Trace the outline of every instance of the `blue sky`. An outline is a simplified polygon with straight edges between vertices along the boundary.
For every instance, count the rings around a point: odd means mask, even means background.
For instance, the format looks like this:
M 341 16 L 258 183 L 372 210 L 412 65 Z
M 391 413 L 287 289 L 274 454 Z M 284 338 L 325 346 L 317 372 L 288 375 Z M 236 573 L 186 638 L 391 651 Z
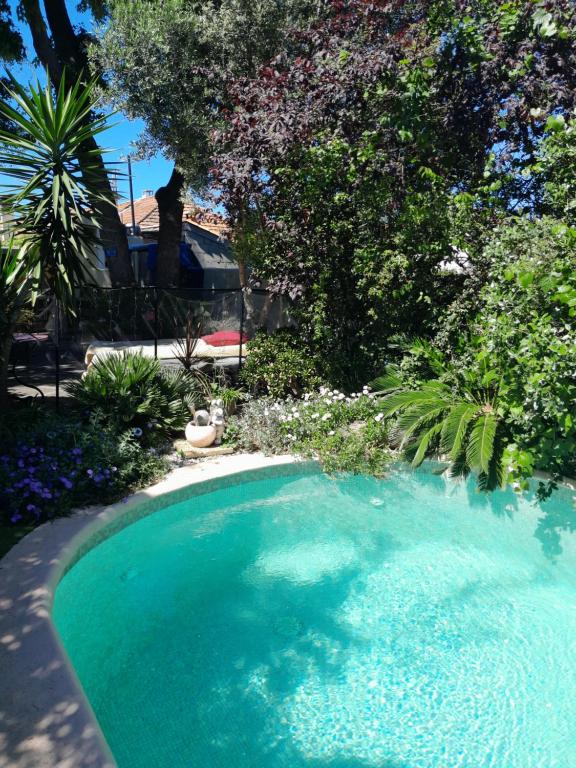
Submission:
M 99 141 L 102 147 L 114 150 L 106 156 L 107 161 L 117 161 L 124 157 L 131 151 L 132 143 L 143 130 L 143 121 L 129 121 L 122 113 L 114 116 L 112 120 L 113 126 L 106 132 L 101 135 Z M 172 163 L 160 155 L 149 161 L 133 162 L 132 167 L 134 192 L 135 198 L 140 197 L 143 190 L 149 189 L 155 190 L 167 181 L 172 169 Z M 33 80 L 38 76 L 42 77 L 42 71 L 38 72 L 32 64 L 26 63 L 22 66 L 11 68 L 14 75 L 22 82 Z M 74 24 L 82 23 L 86 28 L 91 29 L 92 23 L 89 15 L 78 13 L 75 8 L 75 0 L 67 4 Z M 28 62 L 32 61 L 35 56 L 27 26 L 23 25 L 21 29 L 27 48 L 27 54 Z M 118 186 L 121 197 L 128 199 L 128 181 L 125 177 L 119 179 Z M 124 164 L 118 167 L 126 173 L 128 167 Z

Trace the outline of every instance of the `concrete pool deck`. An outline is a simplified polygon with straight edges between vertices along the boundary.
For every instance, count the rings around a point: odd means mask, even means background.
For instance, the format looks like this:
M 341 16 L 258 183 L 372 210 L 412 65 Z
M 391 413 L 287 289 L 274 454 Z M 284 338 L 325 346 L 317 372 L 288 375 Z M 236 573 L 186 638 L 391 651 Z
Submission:
M 143 516 L 154 512 L 167 505 L 222 486 L 223 478 L 230 477 L 231 485 L 242 479 L 243 473 L 251 473 L 250 479 L 258 479 L 260 469 L 263 475 L 289 473 L 297 460 L 290 456 L 265 457 L 261 454 L 241 454 L 221 457 L 174 470 L 161 482 L 130 497 L 126 502 L 104 507 L 92 507 L 42 525 L 16 544 L 0 562 L 0 768 L 114 768 L 116 764 L 60 642 L 51 618 L 51 609 L 56 586 L 67 569 L 98 542 Z

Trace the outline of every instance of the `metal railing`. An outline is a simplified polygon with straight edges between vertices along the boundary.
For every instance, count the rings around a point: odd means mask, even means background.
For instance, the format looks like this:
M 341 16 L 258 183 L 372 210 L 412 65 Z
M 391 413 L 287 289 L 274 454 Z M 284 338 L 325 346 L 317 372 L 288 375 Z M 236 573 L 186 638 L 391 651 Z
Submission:
M 260 329 L 269 332 L 292 324 L 288 300 L 264 290 L 175 288 L 168 289 L 151 286 L 132 286 L 118 288 L 86 287 L 78 290 L 75 316 L 65 316 L 54 301 L 37 314 L 28 313 L 16 331 L 22 335 L 37 333 L 37 339 L 26 342 L 22 336 L 14 345 L 14 371 L 18 379 L 25 377 L 22 370 L 16 371 L 16 367 L 24 368 L 27 383 L 18 382 L 38 391 L 34 378 L 34 357 L 42 357 L 42 370 L 46 372 L 46 360 L 52 361 L 56 405 L 60 399 L 62 359 L 77 360 L 79 376 L 87 348 L 99 342 L 121 348 L 138 347 L 140 343 L 153 349 L 153 356 L 158 359 L 160 344 L 162 361 L 179 361 L 176 345 L 173 356 L 167 356 L 167 345 L 185 339 L 191 325 L 203 336 L 220 331 L 238 332 L 237 364 L 229 367 L 240 371 L 246 352 L 246 345 Z M 28 344 L 34 348 L 23 361 L 22 349 Z

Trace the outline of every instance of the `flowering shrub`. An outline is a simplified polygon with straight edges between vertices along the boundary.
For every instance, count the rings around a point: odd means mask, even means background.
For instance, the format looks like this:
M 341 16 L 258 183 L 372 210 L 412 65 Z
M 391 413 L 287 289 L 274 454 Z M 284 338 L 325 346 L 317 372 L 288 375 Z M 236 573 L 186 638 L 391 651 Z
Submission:
M 226 439 L 244 450 L 258 449 L 268 454 L 290 452 L 318 458 L 328 471 L 350 471 L 380 474 L 390 458 L 391 453 L 387 446 L 387 430 L 380 412 L 378 401 L 366 386 L 362 391 L 348 395 L 322 386 L 319 391 L 305 394 L 302 399 L 288 398 L 284 400 L 269 398 L 247 401 L 239 416 L 231 420 Z
M 119 435 L 95 415 L 86 426 L 73 417 L 61 417 L 57 420 L 41 418 L 35 426 L 16 436 L 0 455 L 0 524 L 35 524 L 66 513 L 73 507 L 96 503 L 107 503 L 121 497 L 135 488 L 158 480 L 166 470 L 166 461 L 153 448 L 145 449 L 134 429 Z

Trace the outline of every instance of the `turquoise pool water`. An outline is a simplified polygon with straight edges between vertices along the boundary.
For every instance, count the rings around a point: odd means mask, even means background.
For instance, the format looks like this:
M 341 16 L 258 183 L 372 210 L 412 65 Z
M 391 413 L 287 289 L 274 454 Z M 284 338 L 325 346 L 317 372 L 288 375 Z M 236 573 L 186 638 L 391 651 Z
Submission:
M 385 480 L 356 477 L 333 480 L 317 473 L 250 482 L 202 495 L 144 518 L 96 546 L 70 570 L 57 589 L 54 612 L 57 628 L 120 768 L 574 768 L 576 764 L 576 519 L 569 496 L 539 507 L 508 492 L 486 496 L 432 474 L 398 473 Z

